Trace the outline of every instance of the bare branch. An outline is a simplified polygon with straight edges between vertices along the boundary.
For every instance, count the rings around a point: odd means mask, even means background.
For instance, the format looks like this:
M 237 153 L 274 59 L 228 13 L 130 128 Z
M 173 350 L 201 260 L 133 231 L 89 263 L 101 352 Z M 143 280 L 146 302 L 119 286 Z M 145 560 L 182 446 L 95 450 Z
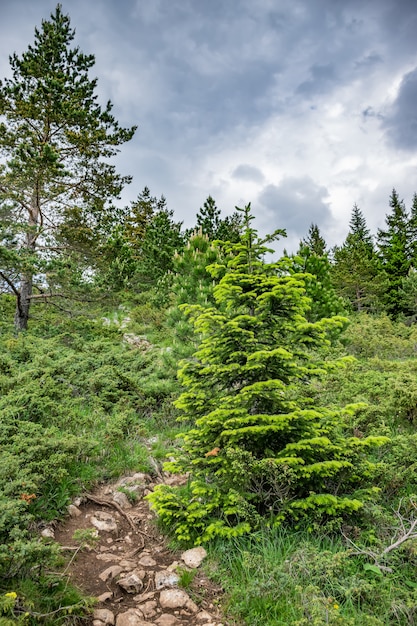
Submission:
M 15 286 L 8 278 L 4 273 L 0 271 L 0 276 L 7 284 L 11 289 L 16 296 L 18 296 L 20 295 L 18 290 L 17 290 Z

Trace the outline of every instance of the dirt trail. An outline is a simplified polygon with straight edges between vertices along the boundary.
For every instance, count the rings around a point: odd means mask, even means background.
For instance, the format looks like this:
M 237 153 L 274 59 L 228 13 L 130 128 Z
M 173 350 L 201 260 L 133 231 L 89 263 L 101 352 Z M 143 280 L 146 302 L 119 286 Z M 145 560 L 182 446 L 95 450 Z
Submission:
M 62 545 L 68 560 L 66 572 L 72 582 L 86 594 L 99 599 L 89 624 L 96 626 L 110 625 L 121 626 L 233 626 L 221 614 L 222 589 L 207 578 L 200 563 L 204 561 L 204 550 L 199 548 L 183 553 L 175 553 L 168 549 L 166 540 L 158 530 L 148 504 L 143 498 L 157 482 L 148 475 L 138 473 L 111 484 L 101 486 L 88 496 L 78 499 L 69 507 L 70 517 L 53 531 L 55 540 Z M 173 477 L 164 477 L 163 481 L 174 482 Z

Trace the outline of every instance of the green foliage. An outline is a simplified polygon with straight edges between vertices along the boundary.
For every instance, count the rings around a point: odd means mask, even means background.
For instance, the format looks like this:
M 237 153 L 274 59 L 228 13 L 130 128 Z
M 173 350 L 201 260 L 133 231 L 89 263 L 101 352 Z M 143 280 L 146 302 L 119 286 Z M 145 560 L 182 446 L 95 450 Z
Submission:
M 209 195 L 197 214 L 197 223 L 196 232 L 207 236 L 210 241 L 218 240 L 225 241 L 236 242 L 239 240 L 243 227 L 243 222 L 241 214 L 235 211 L 232 215 L 222 219 L 220 210 L 217 207 L 214 199 Z
M 193 357 L 182 362 L 178 377 L 185 389 L 176 403 L 186 421 L 195 424 L 183 437 L 183 446 L 175 461 L 165 465 L 170 471 L 190 473 L 188 488 L 182 491 L 164 486 L 158 487 L 149 498 L 161 519 L 181 540 L 206 541 L 216 535 L 231 536 L 242 534 L 257 526 L 263 517 L 269 516 L 273 525 L 287 519 L 316 518 L 348 514 L 359 509 L 366 494 L 363 490 L 359 500 L 354 494 L 356 488 L 365 486 L 372 479 L 373 467 L 366 457 L 368 448 L 383 444 L 384 437 L 346 437 L 339 427 L 345 413 L 355 413 L 358 407 L 333 410 L 314 405 L 308 391 L 310 382 L 338 364 L 327 361 L 330 334 L 343 329 L 346 320 L 339 317 L 327 318 L 311 323 L 305 317 L 310 305 L 305 288 L 305 275 L 293 272 L 289 258 L 268 265 L 262 260 L 267 249 L 250 225 L 252 218 L 249 205 L 244 211 L 246 230 L 239 243 L 230 245 L 229 261 L 211 266 L 212 276 L 223 276 L 213 290 L 218 307 L 185 306 L 202 340 Z
M 407 313 L 401 306 L 401 301 L 399 297 L 399 290 L 402 284 L 402 280 L 406 278 L 414 260 L 415 246 L 415 217 L 409 215 L 402 200 L 400 200 L 397 193 L 394 189 L 390 198 L 391 213 L 386 216 L 386 230 L 378 229 L 378 247 L 383 269 L 387 275 L 389 280 L 388 287 L 384 296 L 388 312 L 394 315 L 401 313 Z
M 355 311 L 379 311 L 382 307 L 382 300 L 388 285 L 386 273 L 381 270 L 380 263 L 376 255 L 370 233 L 367 227 L 365 218 L 355 203 L 352 212 L 350 226 L 350 230 L 343 245 L 333 248 L 333 263 L 332 274 L 333 282 L 338 293 L 351 307 Z
M 405 553 L 392 558 L 395 571 L 382 573 L 365 554 L 361 555 L 338 539 L 322 536 L 317 538 L 304 531 L 295 532 L 281 529 L 263 530 L 246 537 L 230 541 L 218 540 L 212 545 L 210 552 L 210 571 L 228 590 L 228 608 L 233 617 L 252 626 L 300 626 L 329 624 L 344 626 L 380 626 L 413 624 L 416 617 L 416 596 L 413 571 L 414 558 L 410 562 Z M 367 546 L 363 545 L 364 553 Z
M 313 322 L 317 321 L 325 317 L 330 317 L 343 314 L 345 312 L 342 300 L 338 296 L 332 283 L 331 266 L 327 253 L 325 251 L 321 254 L 315 253 L 315 249 L 319 250 L 323 246 L 320 241 L 313 240 L 310 245 L 301 242 L 299 249 L 295 257 L 292 257 L 294 266 L 293 271 L 304 274 L 304 282 L 306 294 L 310 299 L 310 308 L 305 314 L 308 321 Z
M 5 162 L 0 171 L 0 200 L 2 223 L 0 246 L 0 257 L 6 261 L 2 266 L 1 276 L 4 287 L 17 298 L 16 329 L 26 329 L 32 299 L 47 301 L 68 286 L 65 278 L 75 259 L 81 271 L 94 267 L 94 249 L 117 215 L 110 202 L 130 179 L 117 174 L 109 159 L 117 154 L 119 145 L 131 139 L 136 128 L 122 129 L 113 116 L 110 101 L 103 110 L 97 102 L 96 88 L 98 80 L 89 78 L 88 73 L 94 64 L 94 56 L 81 53 L 77 47 L 70 48 L 75 35 L 59 4 L 48 21 L 44 20 L 40 29 L 35 29 L 35 41 L 20 58 L 14 53 L 10 58 L 12 77 L 0 82 L 0 150 Z

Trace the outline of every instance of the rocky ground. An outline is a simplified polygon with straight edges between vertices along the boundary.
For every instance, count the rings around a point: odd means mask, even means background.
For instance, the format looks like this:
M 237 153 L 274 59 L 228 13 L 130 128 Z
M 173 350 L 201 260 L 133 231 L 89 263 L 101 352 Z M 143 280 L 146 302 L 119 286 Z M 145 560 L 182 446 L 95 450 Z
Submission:
M 158 531 L 148 505 L 143 498 L 155 484 L 155 480 L 142 472 L 122 479 L 113 484 L 103 485 L 92 493 L 78 499 L 69 508 L 69 518 L 57 528 L 45 528 L 42 533 L 46 536 L 53 536 L 61 545 L 68 559 L 66 572 L 72 583 L 81 588 L 84 593 L 98 599 L 90 624 L 94 626 L 114 625 L 119 626 L 232 626 L 232 622 L 221 615 L 222 589 L 207 578 L 203 571 L 204 560 L 206 555 L 204 548 L 196 548 L 180 553 L 175 553 L 168 549 L 166 540 Z M 179 478 L 165 476 L 160 479 L 171 483 Z

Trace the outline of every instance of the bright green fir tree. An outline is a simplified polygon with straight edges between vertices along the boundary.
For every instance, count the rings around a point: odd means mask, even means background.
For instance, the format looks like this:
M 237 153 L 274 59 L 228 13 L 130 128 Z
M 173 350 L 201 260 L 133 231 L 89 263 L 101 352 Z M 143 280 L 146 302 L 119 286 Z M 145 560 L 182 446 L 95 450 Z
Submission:
M 357 510 L 362 506 L 362 496 L 358 497 L 355 490 L 367 483 L 373 467 L 366 459 L 367 447 L 383 442 L 380 438 L 359 438 L 347 436 L 339 428 L 345 412 L 354 411 L 354 407 L 337 410 L 316 406 L 310 396 L 309 388 L 313 379 L 321 377 L 338 364 L 327 360 L 329 336 L 346 325 L 346 319 L 338 316 L 311 323 L 305 318 L 311 304 L 305 292 L 305 274 L 292 272 L 290 259 L 284 258 L 276 263 L 266 263 L 263 259 L 269 242 L 283 231 L 261 240 L 251 225 L 250 205 L 244 209 L 245 231 L 239 243 L 229 245 L 231 257 L 226 265 L 214 264 L 210 269 L 213 275 L 223 276 L 213 290 L 217 307 L 185 306 L 202 340 L 193 357 L 182 362 L 178 377 L 185 390 L 175 404 L 183 413 L 182 419 L 191 426 L 184 436 L 183 446 L 176 460 L 167 464 L 168 470 L 189 474 L 188 484 L 182 488 L 159 486 L 149 498 L 162 521 L 174 531 L 179 539 L 201 543 L 216 535 L 233 536 L 248 532 L 266 520 L 273 524 L 306 516 L 318 517 L 337 516 Z

